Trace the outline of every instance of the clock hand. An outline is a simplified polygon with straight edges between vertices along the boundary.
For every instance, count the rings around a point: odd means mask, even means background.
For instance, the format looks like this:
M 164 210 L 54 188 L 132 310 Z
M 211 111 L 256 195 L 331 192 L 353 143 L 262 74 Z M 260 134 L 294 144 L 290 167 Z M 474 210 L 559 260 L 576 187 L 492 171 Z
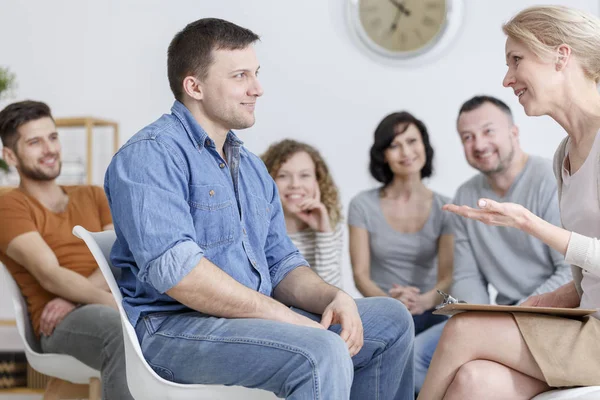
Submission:
M 404 13 L 408 18 L 411 14 L 410 10 L 407 9 L 402 3 L 398 4 L 398 9 Z
M 406 0 L 399 2 L 395 0 L 389 0 L 398 10 L 399 11 L 408 17 L 411 13 L 410 10 L 407 9 L 404 4 Z
M 390 27 L 389 32 L 390 34 L 394 32 L 397 28 L 398 26 L 398 22 L 402 14 L 400 9 L 398 9 L 396 13 L 395 17 Z

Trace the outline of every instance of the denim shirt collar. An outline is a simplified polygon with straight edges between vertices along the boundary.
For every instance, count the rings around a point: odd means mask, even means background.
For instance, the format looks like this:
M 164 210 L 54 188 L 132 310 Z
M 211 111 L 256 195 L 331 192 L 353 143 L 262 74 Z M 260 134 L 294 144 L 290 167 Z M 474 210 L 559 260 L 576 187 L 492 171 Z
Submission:
M 177 100 L 176 99 L 171 109 L 172 114 L 181 122 L 193 141 L 196 142 L 198 149 L 201 150 L 207 146 L 214 146 L 214 141 L 210 138 L 206 132 L 195 119 L 189 110 L 184 104 Z M 231 130 L 227 133 L 226 142 L 228 145 L 242 147 L 243 143 Z M 246 156 L 245 151 L 240 151 L 241 155 Z

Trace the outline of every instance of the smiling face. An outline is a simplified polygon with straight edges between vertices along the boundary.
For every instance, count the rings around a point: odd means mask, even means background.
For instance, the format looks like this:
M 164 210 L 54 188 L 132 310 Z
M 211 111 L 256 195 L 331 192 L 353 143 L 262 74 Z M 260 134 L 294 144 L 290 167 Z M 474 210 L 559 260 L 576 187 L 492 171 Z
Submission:
M 314 163 L 310 155 L 304 151 L 300 151 L 290 156 L 288 160 L 282 164 L 275 176 L 275 181 L 278 188 L 284 212 L 288 214 L 293 214 L 300 211 L 298 205 L 304 200 L 308 198 L 315 198 L 316 190 L 318 185 Z
M 519 145 L 518 140 L 518 129 L 512 122 L 511 118 L 503 111 L 492 103 L 486 102 L 476 109 L 461 113 L 458 119 L 457 128 L 463 145 L 465 156 L 469 164 L 474 168 L 487 175 L 502 173 L 510 166 L 514 158 L 515 152 Z
M 385 161 L 394 175 L 399 176 L 408 176 L 416 174 L 420 175 L 420 171 L 424 166 L 426 162 L 426 155 L 425 148 L 420 131 L 415 124 L 409 124 L 407 128 L 405 125 L 398 125 L 394 128 L 396 135 L 384 153 Z
M 19 138 L 16 144 L 15 152 L 7 148 L 3 149 L 4 153 L 4 157 L 10 165 L 16 167 L 22 177 L 37 181 L 49 181 L 54 179 L 59 176 L 61 169 L 61 147 L 54 121 L 48 117 L 38 119 L 28 122 L 22 125 L 18 128 Z
M 557 71 L 556 64 L 553 60 L 541 58 L 535 54 L 523 43 L 508 36 L 506 43 L 505 51 L 508 70 L 503 80 L 503 85 L 513 90 L 515 95 L 519 98 L 519 102 L 524 108 L 525 113 L 529 116 L 545 115 L 551 112 L 554 103 L 562 97 L 560 85 L 564 78 L 563 74 Z
M 253 46 L 249 46 L 243 49 L 235 50 L 212 50 L 213 62 L 209 68 L 206 78 L 198 84 L 201 89 L 201 104 L 203 112 L 209 121 L 227 131 L 231 129 L 244 129 L 252 126 L 255 122 L 254 112 L 257 99 L 264 93 L 258 79 L 258 72 L 260 67 L 258 63 L 255 51 Z

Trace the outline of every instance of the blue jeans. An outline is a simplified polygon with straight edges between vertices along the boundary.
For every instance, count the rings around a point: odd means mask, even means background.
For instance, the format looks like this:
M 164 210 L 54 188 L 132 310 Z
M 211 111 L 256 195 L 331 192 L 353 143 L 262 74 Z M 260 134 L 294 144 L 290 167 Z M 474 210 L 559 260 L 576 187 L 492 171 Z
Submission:
M 414 315 L 413 318 L 415 329 L 415 336 L 435 325 L 445 321 L 448 317 L 444 315 L 434 315 L 433 313 L 434 309 L 425 311 L 423 314 L 418 315 Z
M 431 360 L 441 336 L 443 330 L 447 321 L 437 324 L 416 336 L 414 344 L 415 374 L 415 390 L 417 394 L 420 391 L 424 382 Z
M 263 319 L 229 319 L 213 317 L 196 312 L 178 313 L 154 313 L 142 318 L 136 328 L 144 355 L 150 365 L 160 376 L 171 381 L 190 384 L 215 384 L 236 385 L 267 390 L 290 400 L 331 400 L 360 399 L 405 400 L 414 399 L 413 325 L 411 316 L 403 305 L 394 299 L 382 298 L 356 299 L 364 330 L 364 346 L 358 354 L 351 358 L 346 345 L 339 335 L 341 327 L 334 324 L 328 331 Z M 300 310 L 293 310 L 319 322 L 320 316 Z

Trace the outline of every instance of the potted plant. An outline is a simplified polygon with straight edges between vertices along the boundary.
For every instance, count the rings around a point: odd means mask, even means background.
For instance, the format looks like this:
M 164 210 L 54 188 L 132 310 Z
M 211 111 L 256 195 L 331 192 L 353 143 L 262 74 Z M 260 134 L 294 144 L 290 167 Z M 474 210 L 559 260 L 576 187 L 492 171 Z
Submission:
M 0 100 L 2 100 L 11 90 L 15 88 L 16 78 L 15 74 L 11 72 L 8 68 L 0 66 Z M 5 173 L 9 173 L 9 168 L 7 164 L 4 160 L 0 158 L 0 170 L 4 171 Z

